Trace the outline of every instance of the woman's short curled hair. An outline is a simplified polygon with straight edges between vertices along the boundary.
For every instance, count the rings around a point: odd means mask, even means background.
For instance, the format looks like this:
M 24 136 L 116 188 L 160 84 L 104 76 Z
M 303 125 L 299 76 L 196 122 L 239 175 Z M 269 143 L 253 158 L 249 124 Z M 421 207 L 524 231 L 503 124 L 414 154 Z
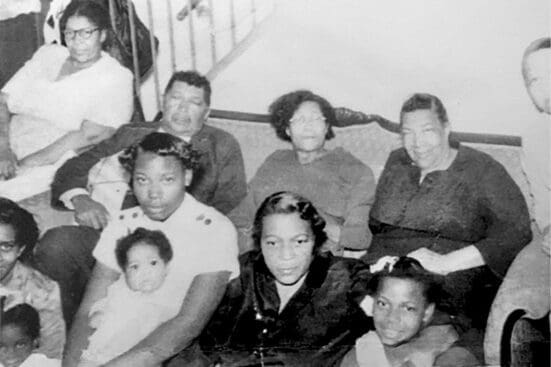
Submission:
M 66 7 L 60 20 L 60 29 L 63 43 L 65 43 L 63 33 L 66 28 L 66 25 L 69 18 L 74 16 L 86 18 L 100 30 L 106 30 L 109 34 L 111 31 L 111 24 L 108 10 L 95 1 L 87 0 L 81 0 L 77 1 L 71 1 L 67 7 Z
M 402 106 L 400 114 L 400 127 L 402 127 L 404 116 L 407 113 L 413 112 L 419 110 L 429 110 L 436 114 L 438 119 L 442 125 L 447 125 L 449 121 L 448 118 L 447 112 L 443 104 L 439 98 L 433 95 L 425 93 L 416 93 L 406 100 Z
M 118 240 L 115 251 L 117 262 L 121 269 L 125 270 L 128 264 L 128 251 L 139 243 L 144 243 L 156 248 L 157 248 L 160 258 L 166 263 L 170 262 L 173 257 L 173 250 L 168 239 L 164 234 L 164 233 L 158 230 L 150 230 L 140 227 L 138 227 L 135 231 Z
M 34 340 L 38 339 L 40 336 L 40 317 L 37 310 L 29 304 L 24 303 L 22 304 L 18 304 L 4 312 L 2 319 L 2 327 L 9 325 L 13 325 L 18 327 L 22 330 L 23 334 Z
M 261 204 L 256 213 L 253 225 L 253 231 L 252 235 L 255 247 L 259 250 L 263 231 L 264 218 L 270 215 L 277 214 L 288 214 L 297 213 L 301 219 L 309 223 L 311 229 L 314 236 L 314 253 L 318 253 L 321 247 L 327 241 L 327 235 L 325 231 L 325 226 L 326 222 L 318 212 L 312 203 L 307 199 L 297 194 L 291 192 L 284 191 L 273 194 L 267 197 Z
M 128 148 L 119 156 L 119 161 L 124 168 L 131 174 L 134 172 L 135 164 L 137 157 L 140 152 L 144 153 L 146 152 L 165 157 L 174 157 L 181 163 L 184 170 L 194 170 L 198 167 L 200 154 L 192 148 L 190 144 L 175 136 L 170 134 L 158 132 L 154 132 L 145 136 L 142 140 Z
M 368 294 L 374 296 L 378 291 L 383 279 L 390 277 L 394 278 L 411 280 L 421 285 L 423 290 L 423 295 L 427 303 L 439 304 L 443 298 L 442 277 L 425 269 L 418 260 L 410 257 L 403 256 L 398 258 L 396 262 L 392 265 L 388 264 L 381 271 L 374 273 L 373 277 L 368 281 L 367 288 Z
M 36 222 L 32 214 L 18 205 L 18 204 L 6 198 L 0 197 L 0 224 L 8 225 L 12 227 L 15 235 L 15 241 L 17 245 L 24 248 L 21 258 L 23 260 L 28 259 L 32 253 L 37 241 L 39 237 L 39 230 Z
M 531 42 L 524 52 L 524 57 L 528 56 L 530 54 L 538 51 L 544 49 L 551 49 L 551 38 L 549 37 L 545 37 L 533 41 Z
M 529 56 L 534 53 L 541 50 L 547 50 L 551 49 L 551 37 L 545 37 L 532 41 L 525 50 L 523 55 L 522 62 L 522 71 L 524 76 L 526 77 L 526 61 Z
M 318 104 L 325 119 L 328 129 L 326 135 L 327 140 L 331 139 L 335 136 L 331 126 L 336 125 L 337 121 L 336 115 L 332 106 L 326 99 L 308 90 L 298 90 L 281 96 L 274 101 L 269 107 L 270 121 L 275 130 L 278 137 L 285 141 L 292 141 L 286 131 L 290 124 L 290 119 L 303 102 L 314 102 Z

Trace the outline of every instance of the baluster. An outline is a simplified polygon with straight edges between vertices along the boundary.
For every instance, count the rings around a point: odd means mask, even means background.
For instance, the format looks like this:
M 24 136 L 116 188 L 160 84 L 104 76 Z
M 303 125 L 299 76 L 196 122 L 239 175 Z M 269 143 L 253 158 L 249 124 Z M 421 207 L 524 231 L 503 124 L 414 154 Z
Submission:
M 237 42 L 236 37 L 236 24 L 235 15 L 234 0 L 230 0 L 230 19 L 231 33 L 232 49 L 236 47 Z
M 133 5 L 131 0 L 127 0 L 127 4 L 129 17 L 132 53 L 134 72 L 135 93 L 138 99 L 142 99 L 140 97 L 141 93 L 140 88 L 140 72 L 138 58 L 138 54 L 136 37 L 135 22 L 135 17 Z M 111 2 L 109 6 L 114 6 Z
M 188 17 L 189 32 L 190 46 L 190 53 L 192 65 L 192 69 L 196 71 L 196 51 L 195 40 L 194 31 L 193 14 L 191 10 L 192 8 L 193 2 L 192 0 L 188 0 L 188 6 L 189 10 Z
M 155 40 L 155 28 L 153 14 L 152 5 L 151 0 L 147 0 L 147 7 L 149 22 L 149 27 L 150 43 L 152 55 L 152 61 L 155 90 L 156 99 L 157 107 L 157 111 L 161 111 L 161 101 L 160 94 L 159 75 L 157 59 L 157 52 Z
M 217 60 L 216 45 L 216 34 L 214 16 L 213 0 L 208 0 L 208 5 L 210 10 L 209 13 L 210 36 L 211 55 L 212 63 L 213 68 L 216 64 Z
M 166 0 L 168 17 L 169 35 L 169 40 L 170 52 L 172 72 L 174 73 L 176 70 L 176 53 L 175 48 L 174 27 L 174 23 L 173 19 L 174 15 L 171 0 Z
M 256 2 L 255 0 L 251 0 L 251 13 L 252 17 L 253 27 L 256 26 L 257 22 L 256 6 Z M 251 30 L 252 32 L 252 29 Z

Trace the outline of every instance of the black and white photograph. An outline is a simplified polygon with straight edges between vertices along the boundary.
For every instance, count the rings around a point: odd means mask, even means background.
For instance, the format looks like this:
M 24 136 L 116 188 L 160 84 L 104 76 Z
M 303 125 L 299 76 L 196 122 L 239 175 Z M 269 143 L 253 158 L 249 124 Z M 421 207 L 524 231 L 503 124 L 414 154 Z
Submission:
M 548 0 L 0 0 L 0 367 L 549 367 L 551 362 L 551 4 Z

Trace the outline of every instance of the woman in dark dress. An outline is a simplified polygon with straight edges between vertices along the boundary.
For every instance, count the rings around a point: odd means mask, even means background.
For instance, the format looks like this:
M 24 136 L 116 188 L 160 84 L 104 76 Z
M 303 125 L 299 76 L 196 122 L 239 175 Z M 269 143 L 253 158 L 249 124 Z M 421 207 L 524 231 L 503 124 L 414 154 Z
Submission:
M 403 147 L 391 153 L 377 187 L 375 202 L 371 211 L 369 224 L 373 235 L 372 244 L 363 260 L 371 263 L 383 255 L 408 256 L 416 258 L 428 270 L 445 276 L 445 289 L 450 295 L 450 302 L 461 316 L 465 316 L 469 326 L 473 325 L 480 329 L 484 328 L 490 305 L 500 282 L 508 267 L 516 255 L 531 239 L 531 234 L 528 210 L 522 193 L 502 165 L 485 153 L 449 142 L 450 126 L 445 108 L 437 97 L 427 94 L 415 94 L 404 103 L 401 111 L 400 124 Z
M 359 286 L 352 292 L 356 277 L 367 273 L 367 266 L 358 260 L 334 257 L 329 253 L 321 253 L 320 249 L 326 238 L 324 220 L 309 201 L 293 193 L 279 192 L 267 197 L 258 210 L 254 221 L 253 236 L 256 249 L 242 255 L 240 259 L 241 271 L 240 277 L 230 282 L 225 297 L 202 336 L 201 348 L 211 363 L 219 363 L 224 366 L 332 366 L 337 364 L 347 351 L 353 347 L 355 339 L 367 331 L 371 322 L 360 307 L 356 297 L 364 294 L 366 289 L 359 289 L 364 282 L 358 282 Z

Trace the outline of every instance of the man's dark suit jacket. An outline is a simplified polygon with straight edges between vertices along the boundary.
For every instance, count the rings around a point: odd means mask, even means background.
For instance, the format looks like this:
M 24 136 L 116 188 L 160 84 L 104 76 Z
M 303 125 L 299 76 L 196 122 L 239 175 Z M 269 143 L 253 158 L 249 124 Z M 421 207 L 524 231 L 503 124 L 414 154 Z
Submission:
M 246 196 L 246 181 L 242 153 L 238 142 L 232 135 L 220 129 L 205 124 L 202 129 L 192 137 L 191 142 L 192 147 L 201 153 L 199 168 L 195 170 L 193 179 L 188 191 L 198 200 L 215 208 L 225 214 L 232 210 Z M 160 130 L 160 122 L 128 124 L 121 126 L 112 137 L 100 143 L 91 149 L 67 161 L 56 173 L 51 187 L 52 195 L 52 206 L 56 208 L 65 208 L 64 204 L 59 199 L 62 194 L 71 189 L 80 188 L 86 189 L 90 169 L 101 159 L 117 153 L 137 142 L 149 133 Z

